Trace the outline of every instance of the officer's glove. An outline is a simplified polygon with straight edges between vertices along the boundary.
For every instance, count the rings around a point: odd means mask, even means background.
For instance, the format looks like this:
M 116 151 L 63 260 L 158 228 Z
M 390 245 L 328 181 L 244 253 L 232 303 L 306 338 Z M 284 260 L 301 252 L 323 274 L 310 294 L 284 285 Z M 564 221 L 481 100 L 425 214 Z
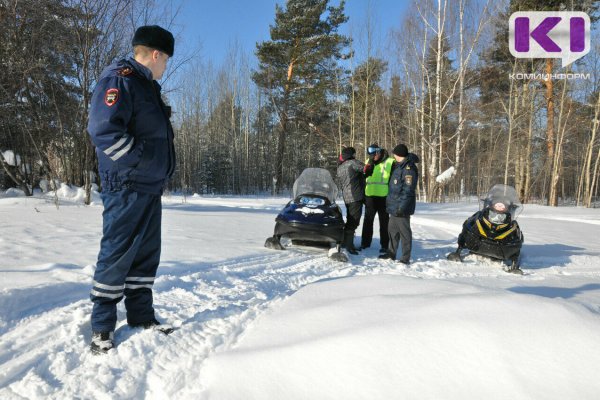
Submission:
M 365 176 L 368 177 L 372 175 L 373 174 L 373 170 L 374 168 L 373 164 L 367 163 L 369 164 L 366 164 L 363 170 Z

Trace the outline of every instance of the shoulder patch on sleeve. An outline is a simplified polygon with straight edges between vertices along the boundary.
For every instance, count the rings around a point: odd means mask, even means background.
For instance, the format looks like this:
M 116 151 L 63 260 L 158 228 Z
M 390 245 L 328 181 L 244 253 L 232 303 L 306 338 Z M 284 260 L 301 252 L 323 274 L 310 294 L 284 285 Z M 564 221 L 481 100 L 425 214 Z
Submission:
M 111 88 L 106 91 L 104 98 L 104 101 L 107 106 L 113 106 L 117 101 L 119 97 L 119 90 L 115 88 Z
M 413 176 L 411 175 L 406 175 L 405 178 L 405 183 L 408 185 L 412 185 L 413 180 Z
M 119 76 L 125 76 L 130 75 L 133 71 L 134 70 L 130 67 L 124 67 L 117 71 Z

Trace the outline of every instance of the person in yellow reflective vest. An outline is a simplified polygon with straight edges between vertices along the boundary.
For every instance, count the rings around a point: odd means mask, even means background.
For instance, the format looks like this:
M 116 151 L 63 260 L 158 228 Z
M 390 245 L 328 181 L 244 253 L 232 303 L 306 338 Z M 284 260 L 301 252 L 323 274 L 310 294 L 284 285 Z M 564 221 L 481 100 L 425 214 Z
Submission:
M 361 242 L 361 248 L 365 249 L 371 246 L 373 234 L 373 225 L 376 214 L 378 214 L 379 222 L 381 254 L 387 254 L 389 241 L 388 226 L 389 216 L 386 209 L 386 198 L 389 190 L 388 185 L 394 159 L 388 156 L 387 151 L 376 144 L 373 144 L 368 147 L 367 152 L 369 156 L 365 164 L 366 187 L 365 188 L 365 216 L 363 226 Z

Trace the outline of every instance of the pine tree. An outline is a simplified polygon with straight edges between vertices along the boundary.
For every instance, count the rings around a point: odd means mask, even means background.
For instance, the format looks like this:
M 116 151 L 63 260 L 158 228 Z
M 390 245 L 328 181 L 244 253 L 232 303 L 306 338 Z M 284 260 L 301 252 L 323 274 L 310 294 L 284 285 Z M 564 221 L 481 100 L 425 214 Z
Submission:
M 353 85 L 352 89 L 354 94 L 347 96 L 355 100 L 354 109 L 355 114 L 354 121 L 361 121 L 358 124 L 364 135 L 365 147 L 372 143 L 376 142 L 381 145 L 385 145 L 383 137 L 379 137 L 373 125 L 376 123 L 374 115 L 378 99 L 382 99 L 384 95 L 384 91 L 381 85 L 383 77 L 388 68 L 388 63 L 381 58 L 370 57 L 358 65 L 353 72 Z
M 400 142 L 410 145 L 410 139 L 408 135 L 407 122 L 408 115 L 407 106 L 410 95 L 402 85 L 400 77 L 394 74 L 391 79 L 391 84 L 389 96 L 389 104 L 388 108 L 389 118 L 389 122 L 392 133 L 393 143 Z
M 258 69 L 253 76 L 254 82 L 266 92 L 277 111 L 279 121 L 274 175 L 278 192 L 284 186 L 283 162 L 288 139 L 293 127 L 304 123 L 308 126 L 318 126 L 327 115 L 327 100 L 335 85 L 335 79 L 340 73 L 337 61 L 343 57 L 342 51 L 349 43 L 349 39 L 338 33 L 338 27 L 348 20 L 344 13 L 344 1 L 341 1 L 338 7 L 328 6 L 329 0 L 287 0 L 285 9 L 276 4 L 275 24 L 270 29 L 271 40 L 257 44 Z
M 38 1 L 28 0 L 18 1 L 12 0 L 0 3 L 0 57 L 2 64 L 0 71 L 0 90 L 3 99 L 0 117 L 0 150 L 11 150 L 20 156 L 22 164 L 12 170 L 0 156 L 0 164 L 13 181 L 27 194 L 42 174 L 49 174 L 50 170 L 59 170 L 66 174 L 69 168 L 62 157 L 59 165 L 51 167 L 48 156 L 51 152 L 60 153 L 60 148 L 72 146 L 72 141 L 69 135 L 74 125 L 73 112 L 79 106 L 75 84 L 76 74 L 73 68 L 75 47 L 71 28 L 66 21 L 77 11 L 57 0 L 46 0 Z

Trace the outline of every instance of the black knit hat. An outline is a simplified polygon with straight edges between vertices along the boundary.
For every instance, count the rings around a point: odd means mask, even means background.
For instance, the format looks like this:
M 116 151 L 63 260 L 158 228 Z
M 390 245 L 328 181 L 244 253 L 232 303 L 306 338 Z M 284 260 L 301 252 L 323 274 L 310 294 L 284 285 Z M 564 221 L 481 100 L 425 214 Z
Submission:
M 346 160 L 353 158 L 356 152 L 356 150 L 352 147 L 346 147 L 342 149 L 341 154 L 341 159 L 345 161 Z
M 148 26 L 142 26 L 137 29 L 132 40 L 132 46 L 143 45 L 163 52 L 172 57 L 174 53 L 174 37 L 170 32 L 157 25 L 152 25 Z
M 393 154 L 398 156 L 401 157 L 406 157 L 408 154 L 408 150 L 406 145 L 402 144 L 398 144 L 393 150 Z

